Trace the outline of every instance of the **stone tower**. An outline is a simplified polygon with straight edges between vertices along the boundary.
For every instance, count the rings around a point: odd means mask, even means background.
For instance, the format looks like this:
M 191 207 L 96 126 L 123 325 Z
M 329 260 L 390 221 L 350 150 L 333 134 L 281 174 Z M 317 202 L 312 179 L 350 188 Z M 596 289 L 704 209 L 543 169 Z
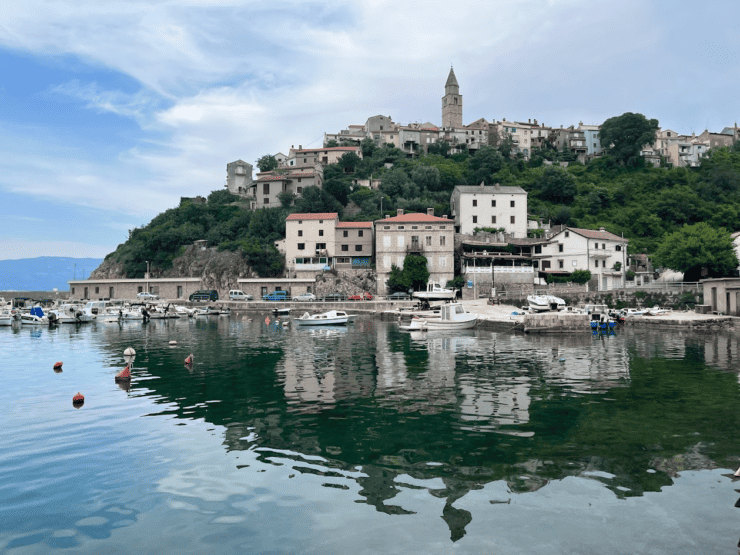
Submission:
M 452 68 L 451 67 L 445 86 L 445 94 L 442 98 L 442 128 L 462 128 L 462 95 L 459 94 L 459 86 Z

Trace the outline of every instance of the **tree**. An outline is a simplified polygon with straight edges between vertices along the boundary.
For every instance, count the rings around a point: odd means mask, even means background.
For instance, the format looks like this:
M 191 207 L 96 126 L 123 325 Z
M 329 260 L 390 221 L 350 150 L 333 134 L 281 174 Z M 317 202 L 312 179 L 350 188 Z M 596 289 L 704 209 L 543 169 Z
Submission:
M 379 187 L 382 192 L 393 198 L 406 197 L 409 191 L 409 187 L 412 183 L 406 173 L 402 170 L 398 168 L 393 168 L 385 173 L 381 178 L 381 182 Z
M 339 144 L 336 140 L 332 139 L 328 141 L 327 142 L 324 146 L 326 147 L 324 148 L 330 148 L 337 147 L 340 145 Z
M 713 228 L 703 222 L 692 225 L 684 225 L 680 230 L 665 236 L 657 249 L 654 259 L 659 264 L 676 271 L 683 272 L 685 280 L 695 281 L 704 277 L 721 277 L 733 275 L 738 266 L 738 261 L 730 234 L 723 228 Z M 706 273 L 701 272 L 705 267 Z
M 348 151 L 338 159 L 338 165 L 344 169 L 345 173 L 354 173 L 355 169 L 360 163 L 361 159 L 356 153 L 352 151 Z
M 386 282 L 386 286 L 390 293 L 399 292 L 407 292 L 411 285 L 411 283 L 403 271 L 395 265 L 392 265 L 388 280 Z
M 540 198 L 553 202 L 558 203 L 568 204 L 572 202 L 576 194 L 576 185 L 575 178 L 564 169 L 559 166 L 548 166 L 541 175 L 539 186 L 541 190 Z
M 292 203 L 294 198 L 294 194 L 291 191 L 287 190 L 278 194 L 278 198 L 283 208 L 289 208 Z
M 654 144 L 659 124 L 657 119 L 647 119 L 643 114 L 627 112 L 623 114 L 607 119 L 602 125 L 599 132 L 599 139 L 602 147 L 620 163 L 630 166 L 635 165 L 640 158 L 640 152 L 644 145 Z
M 363 157 L 371 157 L 375 150 L 376 150 L 377 146 L 374 140 L 371 137 L 367 137 L 362 140 L 360 144 Z
M 410 255 L 405 256 L 404 263 L 404 267 L 403 271 L 414 290 L 426 290 L 426 286 L 429 280 L 430 273 L 427 268 L 427 261 L 426 257 L 419 255 Z
M 272 171 L 278 167 L 278 163 L 274 156 L 268 154 L 261 157 L 257 160 L 256 164 L 260 171 L 261 172 Z
M 424 165 L 418 165 L 411 170 L 411 179 L 418 185 L 421 190 L 435 191 L 439 190 L 441 180 L 439 171 L 436 167 Z
M 451 147 L 449 142 L 445 140 L 441 140 L 434 143 L 429 144 L 427 148 L 427 154 L 435 154 L 447 157 L 449 153 Z
M 340 202 L 327 191 L 314 186 L 303 188 L 302 197 L 295 199 L 295 211 L 299 213 L 330 213 L 334 212 L 341 213 L 343 207 Z

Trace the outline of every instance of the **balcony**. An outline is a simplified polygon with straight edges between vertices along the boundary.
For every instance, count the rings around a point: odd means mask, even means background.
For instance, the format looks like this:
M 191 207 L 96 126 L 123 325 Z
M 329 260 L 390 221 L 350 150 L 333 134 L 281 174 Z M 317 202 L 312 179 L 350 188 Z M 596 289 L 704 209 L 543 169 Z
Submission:
M 420 242 L 413 242 L 413 240 L 410 244 L 406 245 L 406 252 L 409 253 L 422 253 L 424 252 L 424 248 L 422 243 Z

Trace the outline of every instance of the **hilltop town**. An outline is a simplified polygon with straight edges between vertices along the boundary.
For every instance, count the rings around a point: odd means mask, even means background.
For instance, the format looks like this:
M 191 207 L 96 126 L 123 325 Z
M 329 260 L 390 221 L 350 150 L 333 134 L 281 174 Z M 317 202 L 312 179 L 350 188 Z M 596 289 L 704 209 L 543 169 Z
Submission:
M 376 115 L 336 133 L 325 133 L 322 148 L 291 147 L 286 154 L 265 155 L 257 161 L 256 178 L 253 165 L 242 160 L 228 163 L 225 190 L 204 198 L 183 198 L 180 207 L 157 217 L 145 230 L 134 230 L 128 242 L 119 248 L 90 279 L 120 280 L 128 277 L 140 292 L 166 286 L 152 280 L 185 278 L 223 291 L 237 287 L 260 295 L 271 289 L 286 289 L 295 294 L 342 286 L 344 295 L 367 290 L 385 296 L 413 279 L 402 274 L 409 257 L 424 257 L 430 283 L 474 284 L 478 296 L 506 289 L 523 291 L 555 282 L 587 283 L 591 291 L 604 291 L 649 283 L 659 276 L 653 264 L 653 253 L 663 262 L 671 260 L 660 250 L 669 237 L 682 233 L 707 235 L 721 229 L 727 240 L 712 241 L 731 252 L 686 268 L 695 277 L 730 276 L 738 266 L 729 233 L 735 230 L 740 208 L 735 198 L 740 189 L 740 156 L 735 151 L 738 125 L 690 136 L 658 128 L 658 122 L 637 114 L 625 114 L 598 125 L 548 127 L 535 119 L 524 122 L 482 119 L 463 125 L 463 96 L 452 68 L 443 87 L 441 127 L 428 122 L 399 125 L 390 116 Z M 182 265 L 183 248 L 190 254 L 210 249 L 243 253 L 243 263 L 231 264 L 239 269 L 208 274 L 207 265 Z M 647 128 L 648 143 L 620 151 L 617 138 L 602 146 L 600 138 L 616 136 L 614 128 L 634 124 Z M 121 296 L 114 285 L 100 283 L 92 292 L 90 284 L 71 284 L 73 297 Z M 146 241 L 148 252 L 133 245 L 160 228 L 167 242 Z M 192 286 L 182 282 L 170 297 L 182 298 Z M 145 257 L 151 259 L 153 271 L 141 271 Z

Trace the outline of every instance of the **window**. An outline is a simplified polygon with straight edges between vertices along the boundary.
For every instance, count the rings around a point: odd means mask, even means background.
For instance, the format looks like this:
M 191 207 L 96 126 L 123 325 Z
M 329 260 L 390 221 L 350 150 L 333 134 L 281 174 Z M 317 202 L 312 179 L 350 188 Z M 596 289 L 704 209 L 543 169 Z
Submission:
M 602 249 L 606 250 L 604 249 L 606 249 L 606 245 L 602 243 Z
M 303 232 L 302 230 L 298 230 L 298 236 L 301 237 L 303 236 Z
M 411 229 L 414 230 L 418 229 L 418 226 L 411 226 Z
M 510 207 L 513 207 L 511 208 L 515 207 L 515 202 L 516 201 L 512 200 L 510 202 Z
M 569 231 L 565 231 L 565 234 L 564 234 L 567 239 L 569 236 Z
M 181 286 L 177 286 L 177 298 L 182 298 L 183 296 L 183 287 Z M 111 289 L 111 298 L 112 296 L 112 287 Z
M 445 240 L 446 240 L 445 236 L 440 236 L 440 246 L 445 246 Z
M 397 246 L 400 247 L 404 247 L 405 241 L 405 239 L 403 235 L 401 235 L 397 237 Z
M 616 251 L 621 251 L 621 245 L 617 245 L 615 248 Z
M 477 223 L 477 216 L 474 216 L 472 217 L 473 223 Z
M 323 224 L 323 220 L 319 220 L 319 224 Z
M 425 226 L 425 229 L 430 230 L 432 229 L 432 226 Z
M 99 287 L 95 287 L 95 293 L 98 294 L 99 294 Z
M 299 178 L 301 177 L 297 178 L 297 182 L 300 183 L 301 182 L 301 178 Z
M 362 245 L 360 244 L 356 245 L 355 246 L 355 251 L 358 252 L 362 252 Z
M 305 248 L 305 243 L 298 243 L 297 245 L 297 249 L 300 250 L 304 250 Z
M 532 264 L 533 268 L 538 269 L 539 267 L 539 261 L 535 260 Z
M 564 268 L 564 261 L 561 259 L 559 260 L 558 261 L 559 268 Z
M 399 230 L 402 230 L 406 228 L 403 226 L 399 226 L 401 225 L 397 226 L 398 231 Z
M 496 220 L 496 216 L 492 216 L 491 218 L 491 222 L 492 224 L 496 224 L 497 223 Z
M 326 249 L 326 243 L 316 243 L 316 249 L 317 249 L 321 250 Z
M 73 286 L 71 289 L 71 294 L 74 295 L 75 293 L 75 289 Z
M 534 250 L 535 254 L 541 254 L 542 252 L 542 246 L 540 245 L 535 245 L 535 249 Z
M 446 226 L 443 225 L 442 227 L 441 225 L 439 229 L 442 230 L 446 229 Z
M 267 205 L 268 203 L 269 205 L 269 198 L 267 197 L 265 197 L 263 201 L 263 204 Z
M 430 236 L 426 236 L 425 238 L 425 242 L 426 246 L 432 246 L 432 237 Z
M 138 286 L 137 289 L 137 293 L 139 293 L 143 292 L 143 288 L 142 286 Z
M 390 247 L 391 245 L 391 237 L 387 235 L 383 237 L 383 246 L 386 247 Z
M 265 183 L 264 185 L 263 183 L 263 194 L 265 194 L 265 195 L 269 194 L 269 183 Z
M 343 237 L 348 237 L 348 232 L 347 230 L 343 230 Z
M 446 267 L 446 257 L 440 257 L 439 260 L 439 266 L 443 268 Z
M 114 296 L 114 287 L 109 287 L 109 298 L 111 298 L 111 300 Z M 180 286 L 178 286 L 179 292 L 180 293 L 178 297 L 179 299 L 182 295 L 181 293 L 182 287 Z
M 320 229 L 318 234 L 320 235 L 318 236 L 323 236 L 324 234 L 324 230 L 322 229 Z
M 544 270 L 549 269 L 551 265 L 550 261 L 542 261 L 542 270 Z
M 510 218 L 510 222 L 511 224 L 515 224 L 515 216 L 512 215 Z
M 391 226 L 387 225 L 383 227 L 385 228 L 384 229 L 388 230 L 391 228 L 389 227 Z
M 302 189 L 304 188 L 301 187 L 297 187 L 297 194 L 301 194 L 302 193 Z
M 345 252 L 349 250 L 349 245 L 344 244 L 342 245 L 341 246 L 341 251 Z
M 472 204 L 473 207 L 477 207 L 477 199 L 473 199 Z
M 492 200 L 491 202 L 491 206 L 494 207 L 496 207 L 496 200 Z
M 598 260 L 595 261 L 595 266 L 598 267 Z
M 358 237 L 363 237 L 363 230 L 358 230 Z
M 563 252 L 564 246 L 561 244 L 559 244 L 558 247 L 558 252 Z

